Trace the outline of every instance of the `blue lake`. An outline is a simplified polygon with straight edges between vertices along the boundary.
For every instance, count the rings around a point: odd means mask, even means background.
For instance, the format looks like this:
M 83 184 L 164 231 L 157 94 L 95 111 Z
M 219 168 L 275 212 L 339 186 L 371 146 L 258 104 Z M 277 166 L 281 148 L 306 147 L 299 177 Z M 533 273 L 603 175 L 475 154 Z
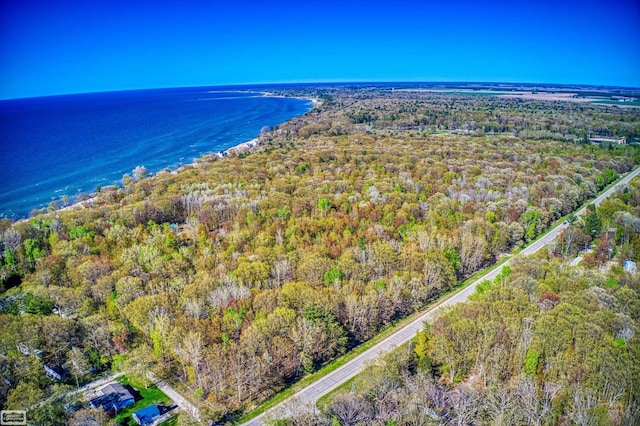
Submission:
M 54 200 L 67 196 L 72 199 L 79 194 L 93 192 L 97 187 L 120 183 L 123 175 L 140 164 L 153 172 L 186 164 L 203 154 L 222 151 L 256 137 L 263 126 L 273 126 L 308 112 L 312 106 L 310 101 L 292 98 L 266 97 L 257 88 L 253 91 L 233 91 L 223 88 L 188 88 L 99 93 L 22 99 L 0 101 L 0 216 L 16 219 L 27 217 L 33 209 L 45 208 Z

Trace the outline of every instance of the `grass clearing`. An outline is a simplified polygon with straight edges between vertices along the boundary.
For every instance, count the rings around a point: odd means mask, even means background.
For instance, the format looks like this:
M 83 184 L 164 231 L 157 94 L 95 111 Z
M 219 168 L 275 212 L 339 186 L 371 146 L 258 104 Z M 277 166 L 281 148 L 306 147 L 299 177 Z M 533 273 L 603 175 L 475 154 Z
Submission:
M 115 423 L 131 426 L 136 426 L 131 414 L 151 404 L 161 404 L 168 405 L 172 402 L 170 398 L 154 385 L 152 385 L 147 388 L 133 386 L 125 375 L 115 379 L 124 386 L 131 386 L 134 390 L 138 392 L 141 399 L 137 400 L 136 403 L 122 410 L 114 419 Z
M 630 102 L 623 102 L 612 100 L 596 100 L 591 102 L 592 104 L 601 105 L 607 105 L 628 106 L 640 106 L 640 100 L 634 99 L 636 100 L 634 100 Z
M 159 424 L 159 426 L 176 426 L 178 423 L 178 417 L 181 415 L 179 414 L 175 415 L 174 415 L 170 418 Z

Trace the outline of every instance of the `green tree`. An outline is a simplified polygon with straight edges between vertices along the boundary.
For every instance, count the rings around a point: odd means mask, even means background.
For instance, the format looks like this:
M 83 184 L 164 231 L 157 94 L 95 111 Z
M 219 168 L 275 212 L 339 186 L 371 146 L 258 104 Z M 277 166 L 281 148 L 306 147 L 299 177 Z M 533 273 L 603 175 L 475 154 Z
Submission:
M 429 356 L 430 350 L 430 340 L 431 334 L 429 326 L 426 323 L 424 329 L 420 331 L 416 334 L 415 340 L 414 351 L 417 361 L 417 365 L 420 370 L 425 371 L 431 371 L 432 365 L 431 360 Z
M 9 391 L 6 403 L 6 408 L 12 410 L 24 410 L 28 407 L 30 407 L 40 402 L 44 399 L 45 395 L 44 389 L 43 389 L 36 383 L 24 381 L 20 381 L 15 387 Z
M 434 294 L 440 291 L 450 289 L 456 282 L 456 278 L 455 271 L 452 265 L 439 249 L 431 249 L 425 253 L 424 262 L 424 268 L 423 273 L 424 283 L 430 295 Z
M 53 300 L 31 295 L 32 294 L 28 293 L 24 295 L 24 302 L 25 312 L 29 313 L 36 314 L 50 315 L 56 303 Z
M 444 254 L 445 258 L 449 261 L 456 272 L 457 274 L 462 268 L 462 262 L 460 256 L 456 250 L 450 248 L 445 250 L 443 254 Z
M 91 371 L 91 362 L 89 358 L 81 348 L 77 347 L 73 347 L 71 351 L 67 355 L 67 359 L 76 382 L 76 386 L 79 387 L 79 379 L 83 377 Z
M 128 378 L 131 380 L 132 384 L 142 386 L 147 388 L 153 383 L 148 373 L 153 371 L 154 366 L 156 365 L 153 356 L 153 350 L 147 344 L 142 344 L 131 351 L 129 355 L 123 363 L 123 369 Z
M 525 237 L 528 242 L 534 239 L 537 233 L 537 228 L 541 219 L 540 212 L 536 209 L 529 208 L 524 214 L 522 219 L 525 229 Z
M 324 274 L 324 282 L 326 286 L 331 285 L 342 280 L 343 276 L 341 272 L 338 268 L 332 268 Z
M 298 322 L 297 335 L 298 344 L 302 366 L 305 372 L 313 371 L 318 364 L 342 353 L 346 348 L 348 340 L 345 331 L 332 313 L 328 310 L 313 305 L 306 308 Z
M 587 212 L 584 221 L 585 222 L 584 229 L 584 233 L 592 237 L 592 238 L 598 235 L 601 231 L 602 225 L 601 220 L 596 208 L 592 203 L 587 206 Z
M 317 205 L 321 212 L 326 215 L 328 212 L 333 206 L 330 200 L 326 198 L 320 198 Z
M 540 352 L 534 349 L 529 349 L 526 355 L 524 369 L 525 374 L 531 376 L 535 376 L 537 372 L 538 367 L 538 363 L 540 356 Z
M 249 287 L 262 287 L 269 280 L 270 270 L 269 265 L 264 262 L 258 260 L 252 261 L 243 258 L 239 263 L 234 273 L 234 275 L 238 278 L 239 282 Z
M 26 259 L 31 265 L 37 260 L 43 257 L 43 253 L 39 246 L 39 242 L 37 240 L 30 238 L 24 240 L 25 255 Z
M 95 237 L 95 233 L 94 231 L 90 231 L 88 227 L 85 225 L 78 225 L 80 226 L 73 227 L 69 232 L 69 238 L 73 240 L 79 239 L 85 237 L 85 236 L 91 238 L 91 239 Z

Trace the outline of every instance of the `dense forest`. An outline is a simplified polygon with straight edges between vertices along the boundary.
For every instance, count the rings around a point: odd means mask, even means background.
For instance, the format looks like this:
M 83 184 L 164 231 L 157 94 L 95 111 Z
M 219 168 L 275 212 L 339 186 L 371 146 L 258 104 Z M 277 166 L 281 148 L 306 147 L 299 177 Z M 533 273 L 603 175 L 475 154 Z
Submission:
M 353 123 L 357 128 L 376 129 L 386 128 L 403 131 L 449 132 L 470 135 L 491 135 L 505 133 L 527 139 L 541 140 L 546 139 L 567 141 L 575 143 L 588 143 L 590 137 L 625 137 L 629 141 L 638 141 L 640 137 L 638 125 L 639 111 L 590 104 L 559 101 L 535 101 L 527 99 L 500 97 L 469 93 L 449 93 L 382 90 L 374 86 L 367 89 L 357 88 L 346 97 L 344 89 L 328 89 L 315 91 L 312 95 L 328 101 L 325 105 L 340 106 L 340 114 L 333 115 L 333 120 L 324 120 L 320 128 L 307 129 L 313 132 L 319 130 L 333 134 L 352 131 Z M 309 96 L 308 90 L 303 92 L 291 89 L 287 95 Z
M 0 221 L 0 309 L 0 405 L 9 408 L 35 407 L 41 400 L 53 401 L 30 411 L 34 424 L 65 424 L 65 413 L 52 398 L 106 370 L 122 370 L 139 383 L 148 382 L 147 370 L 172 380 L 214 421 L 244 412 L 296 380 L 375 335 L 380 329 L 420 308 L 462 280 L 529 241 L 640 162 L 640 150 L 634 145 L 588 144 L 588 134 L 634 137 L 639 132 L 640 114 L 635 110 L 590 105 L 363 89 L 306 89 L 283 91 L 287 95 L 320 97 L 322 105 L 261 135 L 258 148 L 221 158 L 206 156 L 178 171 L 163 171 L 149 178 L 140 167 L 115 187 L 101 188 L 93 199 L 72 208 L 39 212 L 20 222 Z M 497 319 L 490 323 L 506 337 L 501 355 L 510 359 L 508 372 L 483 371 L 477 364 L 481 348 L 452 363 L 434 349 L 458 316 L 469 324 L 480 324 L 463 306 L 424 334 L 422 371 L 440 371 L 450 383 L 467 382 L 472 371 L 485 383 L 508 380 L 495 374 L 516 374 L 523 347 L 512 348 L 524 326 L 537 331 L 534 300 L 542 287 L 551 304 L 564 300 L 563 278 L 547 284 L 542 273 L 516 281 L 526 268 L 514 266 L 508 289 L 521 304 L 514 310 L 533 320 L 502 330 Z M 637 188 L 604 205 L 566 232 L 553 255 L 567 258 L 593 243 L 597 249 L 583 261 L 596 268 L 607 262 L 613 247 L 638 262 L 637 216 L 638 193 Z M 534 335 L 525 347 L 540 353 L 527 385 L 558 381 L 561 371 L 547 372 L 545 364 L 559 353 L 545 351 L 545 340 Z M 572 281 L 578 308 L 591 320 L 595 271 Z M 67 366 L 71 377 L 64 383 L 50 381 L 43 373 L 43 365 Z M 620 276 L 616 282 L 630 307 L 636 302 L 635 287 Z M 494 315 L 488 299 L 484 299 L 475 315 Z M 482 297 L 499 299 L 511 297 L 494 288 Z M 620 311 L 631 326 L 638 317 L 632 311 Z M 600 232 L 620 225 L 622 231 L 600 237 Z M 614 403 L 631 399 L 629 387 Z M 633 351 L 631 336 L 619 351 Z M 572 271 L 540 264 L 538 270 Z M 526 281 L 525 295 L 516 292 L 519 281 Z M 473 333 L 493 333 L 493 329 L 474 328 Z M 606 323 L 600 333 L 613 333 Z M 587 368 L 576 375 L 593 376 Z
M 469 302 L 455 306 L 419 333 L 409 346 L 400 348 L 366 370 L 349 385 L 324 401 L 320 412 L 302 406 L 296 416 L 273 424 L 343 425 L 507 425 L 518 424 L 635 425 L 640 417 L 640 340 L 637 333 L 640 322 L 640 275 L 623 269 L 617 259 L 637 258 L 640 247 L 640 180 L 634 179 L 630 187 L 574 223 L 564 232 L 564 241 L 533 257 L 518 259 L 492 282 L 484 282 Z M 570 234 L 589 234 L 593 223 L 597 224 L 592 253 L 586 254 L 579 266 L 568 266 L 565 247 Z

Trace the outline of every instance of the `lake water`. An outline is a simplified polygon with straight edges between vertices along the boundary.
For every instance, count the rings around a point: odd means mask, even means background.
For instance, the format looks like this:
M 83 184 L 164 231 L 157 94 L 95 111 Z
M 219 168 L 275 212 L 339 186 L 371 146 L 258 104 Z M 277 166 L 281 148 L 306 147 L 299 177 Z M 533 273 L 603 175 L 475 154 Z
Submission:
M 27 217 L 33 209 L 45 208 L 54 200 L 59 200 L 65 195 L 72 199 L 79 194 L 93 192 L 97 187 L 120 183 L 123 175 L 140 164 L 153 172 L 191 162 L 202 154 L 222 151 L 256 137 L 263 126 L 273 126 L 305 113 L 313 107 L 310 101 L 292 98 L 265 97 L 257 88 L 253 91 L 232 91 L 222 88 L 181 88 L 72 95 L 0 101 L 0 216 L 16 219 Z

